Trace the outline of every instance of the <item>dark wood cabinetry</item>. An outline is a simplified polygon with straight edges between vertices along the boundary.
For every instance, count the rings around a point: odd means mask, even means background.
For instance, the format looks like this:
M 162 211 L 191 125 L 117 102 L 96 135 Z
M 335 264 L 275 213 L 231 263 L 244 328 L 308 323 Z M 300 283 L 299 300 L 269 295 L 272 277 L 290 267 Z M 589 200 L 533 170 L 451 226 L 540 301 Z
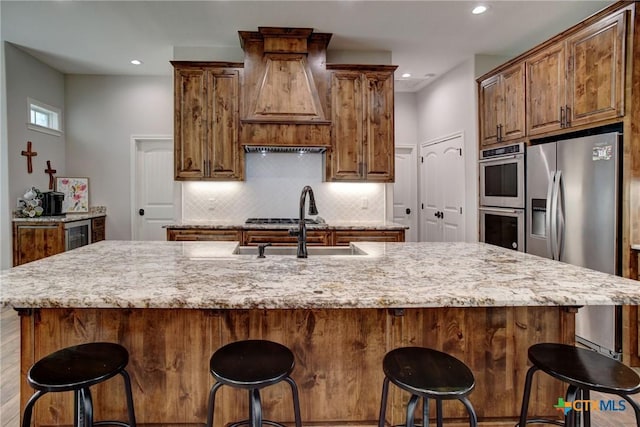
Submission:
M 245 230 L 243 233 L 243 245 L 257 245 L 261 243 L 271 243 L 276 246 L 293 246 L 297 244 L 297 236 L 290 236 L 288 230 Z M 325 230 L 311 230 L 307 229 L 307 245 L 323 246 L 327 246 L 331 245 L 331 231 Z
M 238 142 L 239 125 L 240 77 L 243 64 L 231 63 L 194 63 L 174 61 L 174 79 L 175 121 L 174 125 L 175 165 L 175 179 L 180 180 L 242 180 L 244 176 L 244 154 Z
M 65 223 L 61 221 L 31 222 L 25 219 L 25 221 L 13 221 L 13 265 L 15 266 L 64 252 L 66 246 Z M 94 243 L 105 239 L 105 228 L 106 218 L 103 216 L 91 218 L 91 242 Z
M 106 239 L 106 217 L 99 217 L 97 218 L 93 218 L 91 222 L 91 235 L 92 233 L 91 243 L 95 243 Z
M 277 246 L 293 246 L 297 244 L 297 237 L 289 235 L 288 229 L 269 230 L 257 229 L 244 230 L 240 228 L 232 229 L 203 229 L 199 228 L 179 229 L 167 228 L 167 241 L 238 241 L 242 245 L 257 245 L 261 243 L 271 243 Z M 405 230 L 401 229 L 387 230 L 383 229 L 377 230 L 363 228 L 345 230 L 325 229 L 321 230 L 307 229 L 307 245 L 335 246 L 340 246 L 359 241 L 392 242 L 405 242 Z
M 13 222 L 13 265 L 16 266 L 60 253 L 65 252 L 65 243 L 64 224 L 60 222 L 42 223 L 19 223 Z
M 334 233 L 334 240 L 333 244 L 336 246 L 347 246 L 352 242 L 366 241 L 373 242 L 405 242 L 405 230 L 336 230 Z
M 625 60 L 626 11 L 620 11 L 596 22 L 549 46 L 527 59 L 527 86 L 528 132 L 530 136 L 586 125 L 592 125 L 611 119 L 615 119 L 624 115 L 624 84 Z
M 221 230 L 184 229 L 167 229 L 167 240 L 170 241 L 242 241 L 242 231 L 237 229 Z
M 334 70 L 331 76 L 331 116 L 333 125 L 331 138 L 332 146 L 328 155 L 326 181 L 359 181 L 394 182 L 394 123 L 393 72 L 396 66 L 381 66 L 369 69 L 365 66 L 340 66 L 341 70 Z
M 524 137 L 526 131 L 525 124 L 525 68 L 524 63 L 519 63 L 496 75 L 490 77 L 480 82 L 479 102 L 480 110 L 480 145 L 484 147 L 499 143 L 512 141 Z

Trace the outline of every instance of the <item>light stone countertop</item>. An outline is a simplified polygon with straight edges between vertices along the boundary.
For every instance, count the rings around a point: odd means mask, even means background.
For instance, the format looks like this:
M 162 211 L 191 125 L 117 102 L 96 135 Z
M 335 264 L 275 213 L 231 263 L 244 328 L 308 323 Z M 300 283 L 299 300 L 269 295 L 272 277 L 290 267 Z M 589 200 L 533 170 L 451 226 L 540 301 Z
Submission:
M 86 213 L 71 213 L 63 215 L 55 216 L 25 217 L 20 217 L 14 216 L 11 221 L 15 222 L 38 223 L 62 222 L 64 223 L 106 216 L 106 207 L 102 206 L 94 206 Z
M 201 229 L 220 230 L 229 229 L 262 230 L 288 229 L 297 227 L 297 224 L 245 224 L 243 220 L 235 220 L 195 221 L 187 220 L 166 225 L 162 228 L 179 229 Z M 408 229 L 409 227 L 402 224 L 389 221 L 329 221 L 329 222 L 317 224 L 307 224 L 306 227 L 310 230 L 324 229 L 333 230 L 399 230 Z
M 254 255 L 233 255 L 237 242 L 171 242 L 103 241 L 2 271 L 0 275 L 0 306 L 26 307 L 179 308 L 265 308 L 269 309 L 342 308 L 521 306 L 556 305 L 564 306 L 583 305 L 640 304 L 640 282 L 610 275 L 482 243 L 384 243 L 360 242 L 353 245 L 369 255 L 339 256 L 311 256 L 307 259 L 270 255 L 260 260 Z

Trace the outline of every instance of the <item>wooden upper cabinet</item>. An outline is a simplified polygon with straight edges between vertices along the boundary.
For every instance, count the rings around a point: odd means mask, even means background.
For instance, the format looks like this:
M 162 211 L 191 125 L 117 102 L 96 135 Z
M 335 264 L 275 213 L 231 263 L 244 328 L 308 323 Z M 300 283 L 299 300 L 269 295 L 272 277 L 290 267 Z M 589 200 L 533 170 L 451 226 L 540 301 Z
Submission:
M 394 182 L 394 122 L 393 71 L 396 67 L 387 67 L 381 66 L 382 70 L 369 71 L 365 69 L 333 71 L 331 78 L 331 104 L 332 132 L 331 136 L 332 150 L 327 154 L 330 158 L 327 164 L 327 181 L 351 181 Z
M 624 94 L 626 11 L 621 11 L 586 27 L 570 36 L 552 45 L 527 59 L 527 97 L 528 115 L 527 122 L 529 135 L 536 135 L 576 126 L 592 124 L 604 120 L 613 119 L 624 115 Z
M 364 139 L 363 92 L 363 78 L 360 72 L 343 71 L 333 73 L 331 83 L 332 105 L 332 133 L 331 137 L 333 145 L 332 150 L 329 154 L 331 158 L 327 180 L 360 180 L 364 178 L 364 153 L 363 149 Z
M 481 145 L 485 146 L 514 140 L 525 137 L 525 70 L 524 63 L 520 63 L 499 74 L 490 77 L 480 82 L 480 111 Z
M 218 65 L 214 63 L 197 63 L 173 62 L 174 67 L 174 82 L 175 116 L 174 131 L 175 179 L 180 180 L 242 180 L 244 175 L 244 154 L 238 142 L 240 86 L 240 77 L 241 69 Z
M 561 124 L 564 120 L 565 94 L 565 53 L 564 42 L 560 42 L 538 53 L 527 60 L 527 108 L 528 114 L 527 123 L 529 135 L 539 134 L 560 128 Z
M 567 126 L 576 126 L 594 121 L 620 117 L 624 115 L 625 38 L 626 30 L 626 11 L 622 11 L 596 23 L 568 38 L 566 44 L 569 57 L 567 76 L 567 103 L 569 107 L 567 115 Z
M 393 72 L 378 72 L 372 73 L 368 72 L 364 74 L 365 84 L 365 137 L 365 181 L 394 182 L 394 163 L 395 159 L 394 144 L 394 99 Z

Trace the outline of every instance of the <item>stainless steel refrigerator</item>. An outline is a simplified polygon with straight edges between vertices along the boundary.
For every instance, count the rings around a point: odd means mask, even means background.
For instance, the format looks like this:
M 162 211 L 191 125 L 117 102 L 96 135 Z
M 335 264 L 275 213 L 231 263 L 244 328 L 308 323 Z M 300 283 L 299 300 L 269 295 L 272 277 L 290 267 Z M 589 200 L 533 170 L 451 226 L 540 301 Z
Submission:
M 619 149 L 621 133 L 606 133 L 530 146 L 526 152 L 527 178 L 527 201 L 526 252 L 612 274 L 619 274 Z M 621 308 L 612 306 L 586 306 L 579 309 L 576 318 L 576 341 L 582 344 L 615 358 L 619 358 L 621 350 Z

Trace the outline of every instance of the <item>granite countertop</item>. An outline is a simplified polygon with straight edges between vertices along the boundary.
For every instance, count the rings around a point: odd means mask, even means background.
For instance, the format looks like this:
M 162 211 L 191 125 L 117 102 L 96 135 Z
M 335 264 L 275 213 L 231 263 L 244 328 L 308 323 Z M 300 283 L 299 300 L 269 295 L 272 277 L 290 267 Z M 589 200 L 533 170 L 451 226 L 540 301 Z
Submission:
M 101 206 L 91 207 L 88 213 L 73 213 L 57 216 L 44 216 L 29 218 L 31 217 L 18 217 L 14 216 L 11 221 L 16 222 L 38 223 L 47 222 L 70 222 L 106 216 L 106 208 Z
M 232 255 L 238 242 L 171 242 L 103 241 L 0 272 L 0 305 L 18 307 L 92 307 L 245 309 L 252 308 L 282 309 L 333 308 L 442 307 L 576 305 L 640 304 L 640 282 L 482 243 L 356 243 L 352 245 L 368 255 L 336 256 L 311 256 L 307 259 L 270 255 L 260 260 L 254 255 Z
M 177 229 L 205 229 L 216 230 L 232 229 L 255 230 L 266 229 L 270 230 L 285 229 L 289 229 L 297 226 L 293 224 L 245 224 L 243 220 L 229 220 L 199 221 L 188 220 L 170 224 L 163 226 L 164 228 Z M 317 224 L 307 224 L 306 227 L 310 230 L 318 229 L 339 230 L 351 230 L 355 229 L 362 230 L 399 230 L 408 229 L 409 227 L 405 225 L 389 221 L 381 220 L 383 221 L 333 221 Z

